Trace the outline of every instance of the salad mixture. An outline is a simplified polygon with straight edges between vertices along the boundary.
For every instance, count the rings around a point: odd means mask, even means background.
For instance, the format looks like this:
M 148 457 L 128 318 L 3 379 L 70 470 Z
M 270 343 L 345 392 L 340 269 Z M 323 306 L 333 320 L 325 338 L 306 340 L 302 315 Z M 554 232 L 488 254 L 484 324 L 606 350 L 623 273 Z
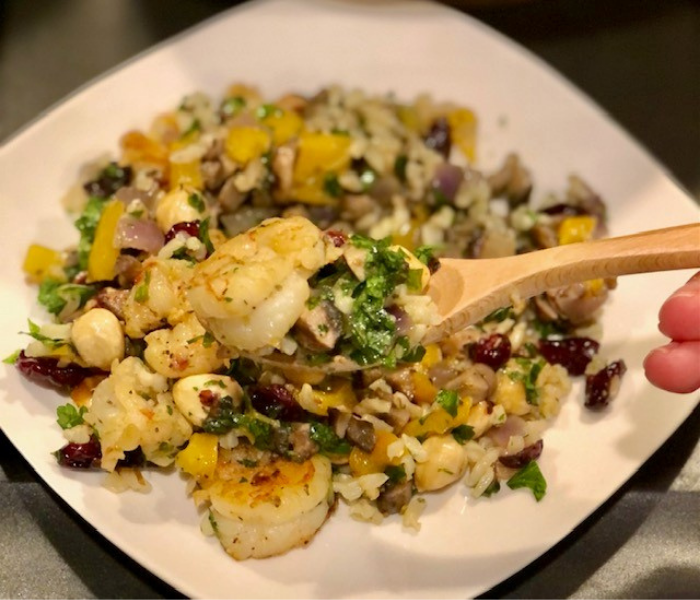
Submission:
M 410 102 L 332 86 L 310 96 L 288 94 L 268 102 L 252 86 L 232 85 L 219 103 L 201 92 L 185 97 L 177 108 L 156 117 L 148 130 L 124 133 L 117 158 L 88 165 L 63 201 L 76 216 L 77 244 L 63 251 L 32 244 L 23 269 L 51 318 L 44 324 L 28 323 L 29 344 L 7 360 L 26 378 L 70 397 L 57 405 L 57 421 L 67 441 L 55 454 L 62 468 L 105 470 L 105 484 L 116 492 L 149 490 L 148 469 L 175 467 L 188 482 L 187 491 L 202 514 L 202 531 L 215 536 L 236 560 L 276 555 L 311 541 L 340 498 L 355 519 L 377 523 L 397 514 L 405 527 L 417 529 L 426 494 L 460 482 L 477 498 L 524 488 L 538 501 L 546 495 L 546 480 L 537 461 L 544 449 L 543 430 L 571 389 L 571 377 L 585 376 L 585 406 L 600 410 L 614 398 L 626 368 L 622 361 L 607 362 L 599 352 L 598 314 L 615 281 L 597 280 L 560 288 L 495 311 L 480 323 L 436 344 L 421 345 L 423 334 L 438 317 L 425 289 L 441 257 L 498 257 L 605 235 L 606 207 L 595 191 L 574 175 L 564 193 L 534 197 L 532 177 L 517 155 L 509 155 L 494 173 L 477 170 L 476 118 L 472 110 L 423 95 Z M 364 368 L 346 374 L 323 369 L 342 357 Z

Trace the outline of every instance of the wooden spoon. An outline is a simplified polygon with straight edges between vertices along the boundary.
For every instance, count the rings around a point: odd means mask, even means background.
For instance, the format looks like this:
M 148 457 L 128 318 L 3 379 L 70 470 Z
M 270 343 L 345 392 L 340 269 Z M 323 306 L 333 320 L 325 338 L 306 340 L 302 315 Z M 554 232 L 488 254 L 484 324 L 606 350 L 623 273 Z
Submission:
M 481 320 L 496 309 L 512 305 L 516 299 L 525 300 L 551 289 L 594 279 L 640 273 L 695 268 L 700 268 L 700 223 L 696 223 L 639 233 L 622 237 L 608 238 L 556 247 L 503 258 L 485 259 L 440 259 L 441 268 L 431 277 L 427 292 L 436 304 L 442 320 L 428 331 L 422 343 L 429 343 L 439 341 Z M 291 358 L 277 353 L 257 361 L 288 369 L 333 372 L 357 370 L 363 368 L 345 357 L 337 356 L 329 363 L 312 367 L 296 365 Z

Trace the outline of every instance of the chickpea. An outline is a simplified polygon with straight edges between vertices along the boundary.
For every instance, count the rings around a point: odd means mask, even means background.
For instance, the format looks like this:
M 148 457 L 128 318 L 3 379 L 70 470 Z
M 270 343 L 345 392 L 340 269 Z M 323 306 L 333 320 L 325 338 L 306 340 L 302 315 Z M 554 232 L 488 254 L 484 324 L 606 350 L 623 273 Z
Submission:
M 207 215 L 206 203 L 202 195 L 193 190 L 181 187 L 170 192 L 160 199 L 156 208 L 156 220 L 158 225 L 163 232 L 167 233 L 173 225 L 182 222 L 187 222 L 205 219 Z
M 441 489 L 460 479 L 465 473 L 468 461 L 464 448 L 450 435 L 442 435 L 428 438 L 422 445 L 428 456 L 426 460 L 417 464 L 414 479 L 418 492 L 433 491 Z
M 88 366 L 96 367 L 109 372 L 113 360 L 122 360 L 125 352 L 125 346 L 124 335 L 121 324 L 115 315 L 107 309 L 99 308 L 93 308 L 82 315 L 74 321 L 71 332 L 72 341 L 80 356 Z

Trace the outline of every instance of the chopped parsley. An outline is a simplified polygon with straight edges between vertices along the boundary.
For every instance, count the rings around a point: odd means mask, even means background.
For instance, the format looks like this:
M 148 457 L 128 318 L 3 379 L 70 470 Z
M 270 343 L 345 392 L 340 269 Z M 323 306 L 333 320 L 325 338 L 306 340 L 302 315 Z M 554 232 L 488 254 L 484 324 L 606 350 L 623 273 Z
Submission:
M 346 455 L 350 453 L 351 447 L 348 441 L 337 436 L 333 429 L 328 425 L 318 422 L 312 422 L 310 425 L 310 438 L 318 445 L 321 452 L 332 455 Z
M 437 394 L 436 401 L 451 417 L 456 417 L 459 409 L 460 401 L 457 391 L 441 389 Z
M 543 498 L 546 493 L 547 485 L 546 481 L 536 461 L 530 461 L 513 475 L 507 482 L 508 487 L 514 490 L 520 488 L 529 488 L 538 502 Z
M 134 298 L 135 301 L 141 304 L 147 302 L 149 298 L 149 287 L 150 283 L 151 275 L 150 271 L 146 271 L 145 273 L 143 282 L 138 285 L 135 289 Z
M 506 307 L 503 307 L 495 310 L 483 319 L 484 322 L 502 322 L 507 319 L 514 317 L 513 308 L 510 306 Z
M 255 447 L 261 450 L 271 450 L 273 440 L 273 425 L 261 420 L 252 415 L 239 412 L 233 403 L 233 399 L 229 396 L 225 396 L 218 401 L 202 424 L 202 429 L 207 433 L 222 435 L 233 429 L 245 429 L 251 437 Z
M 203 213 L 205 209 L 205 205 L 204 201 L 200 195 L 196 193 L 193 193 L 188 196 L 187 203 L 200 213 Z
M 69 341 L 59 338 L 51 338 L 41 333 L 41 328 L 35 323 L 28 319 L 29 332 L 21 332 L 30 336 L 34 339 L 40 342 L 49 348 L 53 348 L 54 349 L 63 346 L 69 345 Z
M 529 404 L 537 405 L 539 397 L 539 393 L 536 384 L 537 379 L 544 365 L 544 361 L 533 361 L 527 358 L 517 357 L 516 360 L 526 372 L 516 371 L 507 372 L 510 379 L 514 381 L 521 381 L 525 387 L 526 399 Z
M 482 495 L 487 498 L 499 492 L 501 488 L 500 482 L 498 480 L 494 480 L 484 491 Z
M 263 120 L 271 116 L 278 116 L 281 114 L 281 110 L 273 104 L 263 104 L 256 109 L 256 117 L 261 120 Z
M 436 260 L 435 252 L 436 248 L 433 246 L 425 245 L 421 245 L 414 251 L 414 255 L 424 264 L 428 266 Z
M 454 428 L 451 433 L 453 437 L 459 444 L 463 445 L 474 437 L 475 433 L 473 427 L 463 424 Z
M 97 288 L 93 286 L 68 283 L 47 279 L 40 284 L 38 296 L 38 302 L 45 307 L 48 312 L 57 316 L 65 308 L 69 301 L 77 301 L 75 308 L 77 309 L 82 308 L 89 299 L 96 294 Z
M 11 354 L 4 358 L 2 362 L 6 364 L 14 365 L 17 361 L 22 351 L 23 350 L 16 350 Z
M 339 182 L 336 173 L 329 172 L 325 174 L 323 181 L 323 189 L 326 194 L 334 198 L 340 198 L 343 194 L 343 190 Z
M 188 128 L 180 135 L 180 139 L 183 139 L 196 132 L 201 131 L 202 128 L 201 123 L 198 118 L 194 118 L 192 122 Z
M 211 241 L 209 234 L 209 217 L 199 222 L 199 231 L 198 238 L 205 246 L 207 250 L 207 256 L 214 252 L 214 247 Z
M 406 480 L 407 475 L 405 469 L 403 465 L 391 465 L 386 468 L 384 472 L 389 478 L 386 483 L 390 485 L 395 485 L 402 482 Z
M 408 162 L 408 157 L 405 155 L 399 155 L 396 159 L 394 165 L 394 173 L 401 183 L 405 183 L 407 179 L 406 174 L 406 169 Z
M 225 99 L 221 104 L 220 111 L 225 118 L 234 116 L 240 112 L 246 105 L 246 100 L 242 97 L 236 96 Z
M 78 409 L 72 404 L 68 403 L 57 407 L 57 422 L 60 427 L 65 430 L 84 423 L 83 415 L 87 412 L 87 407 L 82 406 Z
M 78 266 L 80 270 L 87 270 L 88 259 L 94 240 L 96 229 L 107 201 L 106 198 L 92 196 L 89 200 L 84 209 L 81 215 L 74 223 L 80 234 L 77 250 L 78 254 Z

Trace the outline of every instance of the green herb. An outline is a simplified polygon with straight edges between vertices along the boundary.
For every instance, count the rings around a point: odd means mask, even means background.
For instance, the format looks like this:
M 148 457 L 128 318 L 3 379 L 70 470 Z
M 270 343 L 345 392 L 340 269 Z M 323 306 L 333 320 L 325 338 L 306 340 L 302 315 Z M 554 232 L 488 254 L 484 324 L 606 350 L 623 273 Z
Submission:
M 406 174 L 406 169 L 408 161 L 408 157 L 405 155 L 399 155 L 396 159 L 394 165 L 394 173 L 401 183 L 405 183 L 407 179 Z
M 4 358 L 2 362 L 6 364 L 14 365 L 18 359 L 22 351 L 23 350 L 16 350 L 11 354 Z
M 389 478 L 386 483 L 390 485 L 394 485 L 406 480 L 407 475 L 405 469 L 403 465 L 393 466 L 391 465 L 386 468 L 384 472 Z
M 208 514 L 208 519 L 213 531 L 215 535 L 219 536 L 219 527 L 214 515 L 210 510 Z
M 199 233 L 198 238 L 205 246 L 207 250 L 208 255 L 214 252 L 214 248 L 209 235 L 209 222 L 210 220 L 208 216 L 205 220 L 200 221 L 199 228 Z
M 433 187 L 432 190 L 435 205 L 436 209 L 445 205 L 449 205 L 450 203 L 447 197 L 442 191 L 435 187 Z
M 494 480 L 484 491 L 482 495 L 488 498 L 495 494 L 499 492 L 501 488 L 500 482 L 498 480 Z
M 211 379 L 205 382 L 204 382 L 203 386 L 217 386 L 221 388 L 221 389 L 225 389 L 226 387 L 225 383 L 223 382 L 224 381 Z
M 421 262 L 427 266 L 436 259 L 435 254 L 436 247 L 427 245 L 422 245 L 415 250 L 414 254 Z
M 239 358 L 231 361 L 231 362 L 226 374 L 237 381 L 240 385 L 250 385 L 256 383 L 260 377 L 261 373 L 261 369 L 259 365 L 251 360 L 246 358 Z
M 407 286 L 410 291 L 419 291 L 422 289 L 422 285 L 423 269 L 409 269 L 407 280 Z
M 329 172 L 325 174 L 323 181 L 323 189 L 326 194 L 334 198 L 340 198 L 343 194 L 343 190 L 339 182 L 336 173 Z
M 512 318 L 514 315 L 512 307 L 508 306 L 497 309 L 488 315 L 482 320 L 485 322 L 501 322 L 508 318 Z
M 459 444 L 464 445 L 468 441 L 473 438 L 475 433 L 473 427 L 463 424 L 452 429 L 452 434 L 454 438 Z
M 526 399 L 529 404 L 537 405 L 539 396 L 539 393 L 536 386 L 537 379 L 544 365 L 544 361 L 533 361 L 529 359 L 520 357 L 514 358 L 525 370 L 525 372 L 515 371 L 508 372 L 509 377 L 514 381 L 521 381 L 524 386 L 526 394 Z
M 202 429 L 207 433 L 222 435 L 233 429 L 245 429 L 253 438 L 255 447 L 262 450 L 270 450 L 272 445 L 273 426 L 251 415 L 241 413 L 234 405 L 231 396 L 225 396 L 214 406 L 202 425 Z
M 350 132 L 348 130 L 335 127 L 331 129 L 330 133 L 334 135 L 338 135 L 348 137 L 350 136 Z
M 541 338 L 548 338 L 566 333 L 566 328 L 565 324 L 559 321 L 550 321 L 546 322 L 539 320 L 532 321 L 532 326 Z
M 257 466 L 259 461 L 251 459 L 243 458 L 243 459 L 236 461 L 238 462 L 244 466 L 248 468 L 253 468 Z
M 151 275 L 150 271 L 146 271 L 145 273 L 143 282 L 136 287 L 134 295 L 134 300 L 141 304 L 145 303 L 149 298 L 149 291 L 150 279 Z
M 223 101 L 220 108 L 220 111 L 224 117 L 230 117 L 234 116 L 240 112 L 246 105 L 246 100 L 238 95 L 234 97 L 228 98 Z
M 38 296 L 38 302 L 46 308 L 49 313 L 57 315 L 65 308 L 69 301 L 77 299 L 76 309 L 82 308 L 88 300 L 97 293 L 97 289 L 93 286 L 75 284 L 62 282 L 50 279 L 46 279 L 40 284 Z
M 65 430 L 84 423 L 83 415 L 87 412 L 87 407 L 82 406 L 78 409 L 72 404 L 67 404 L 57 407 L 57 422 L 60 427 Z
M 281 114 L 281 110 L 273 104 L 263 104 L 256 109 L 256 117 L 261 120 L 262 120 L 270 116 L 277 116 Z
M 187 203 L 200 213 L 203 213 L 205 209 L 205 205 L 204 201 L 200 195 L 196 193 L 193 193 L 188 196 Z
M 21 332 L 30 336 L 34 339 L 40 342 L 49 348 L 56 348 L 70 344 L 67 340 L 58 338 L 51 338 L 41 333 L 41 328 L 30 320 L 28 319 L 29 332 Z
M 322 323 L 318 325 L 317 330 L 321 335 L 326 335 L 329 331 L 329 327 L 326 323 Z
M 457 415 L 460 403 L 459 397 L 456 391 L 452 390 L 443 390 L 438 391 L 436 398 L 436 401 L 447 413 L 453 417 Z
M 180 135 L 180 139 L 182 139 L 197 131 L 201 131 L 202 128 L 201 123 L 198 118 L 194 118 L 192 122 L 188 128 Z
M 312 422 L 310 426 L 310 438 L 318 445 L 321 452 L 332 455 L 346 455 L 350 453 L 351 447 L 348 441 L 337 436 L 331 427 L 319 422 Z
M 81 215 L 74 223 L 80 234 L 77 250 L 78 254 L 78 265 L 80 270 L 87 270 L 88 259 L 94 240 L 95 232 L 105 206 L 107 202 L 107 198 L 91 197 L 85 207 Z
M 507 482 L 508 487 L 514 490 L 520 488 L 529 488 L 538 502 L 543 498 L 546 493 L 547 485 L 546 481 L 539 468 L 538 464 L 534 461 L 530 461 L 513 475 Z

